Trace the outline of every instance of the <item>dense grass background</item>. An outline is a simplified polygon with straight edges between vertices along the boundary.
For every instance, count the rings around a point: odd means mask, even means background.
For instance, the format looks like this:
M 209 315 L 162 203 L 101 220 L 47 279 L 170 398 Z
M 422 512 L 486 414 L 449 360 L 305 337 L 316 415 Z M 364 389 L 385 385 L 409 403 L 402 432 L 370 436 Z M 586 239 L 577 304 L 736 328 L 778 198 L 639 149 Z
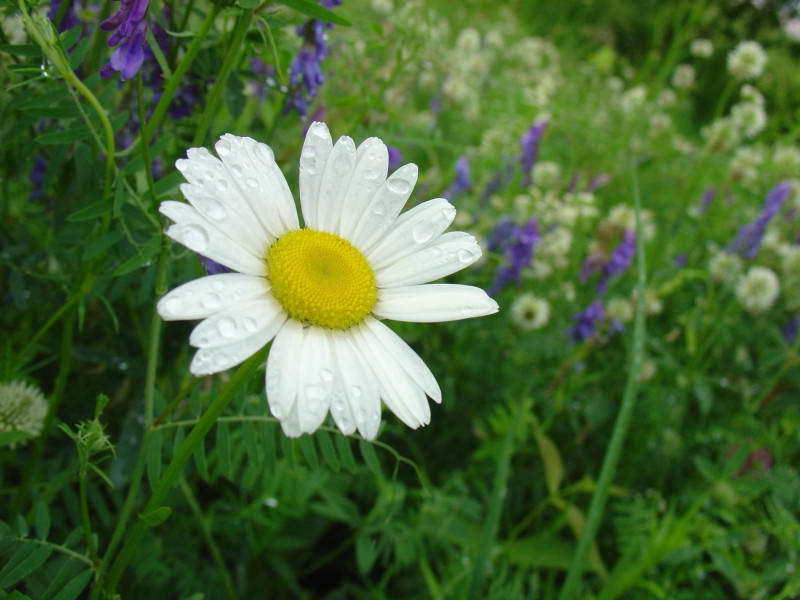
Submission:
M 24 33 L 18 2 L 2 1 L 0 157 L 2 335 L 0 382 L 24 381 L 41 388 L 51 408 L 40 436 L 20 441 L 6 412 L 0 437 L 1 597 L 60 599 L 111 594 L 108 572 L 137 523 L 145 531 L 115 589 L 124 598 L 669 598 L 800 598 L 800 427 L 797 322 L 800 306 L 800 45 L 790 34 L 799 9 L 790 2 L 677 1 L 531 2 L 347 0 L 330 15 L 311 2 L 151 1 L 145 21 L 154 37 L 137 78 L 100 77 L 112 51 L 98 23 L 120 7 L 116 1 L 25 3 L 32 32 Z M 506 221 L 521 227 L 535 216 L 541 238 L 519 276 L 497 292 L 498 316 L 436 325 L 390 324 L 428 363 L 445 393 L 428 427 L 412 432 L 386 411 L 378 442 L 343 437 L 331 424 L 313 435 L 290 441 L 267 411 L 262 370 L 234 390 L 232 373 L 197 379 L 188 372 L 190 323 L 161 324 L 153 305 L 165 290 L 205 273 L 197 256 L 166 240 L 156 202 L 181 198 L 175 160 L 227 131 L 269 143 L 296 196 L 298 157 L 304 129 L 312 119 L 327 121 L 333 136 L 380 137 L 421 169 L 410 205 L 445 193 L 459 209 L 456 226 L 479 237 L 488 249 L 483 260 L 451 280 L 489 288 L 505 264 L 515 233 L 492 234 Z M 294 107 L 303 85 L 289 82 L 291 66 L 312 17 L 338 20 L 326 33 L 325 81 L 302 116 Z M 233 400 L 188 462 L 165 500 L 145 510 L 146 501 L 205 407 L 233 389 Z M 635 256 L 598 294 L 598 274 L 580 277 L 587 259 L 608 261 L 627 230 L 638 232 Z M 766 69 L 747 82 L 728 71 L 728 56 L 742 40 L 756 40 L 766 51 Z M 735 246 L 741 228 L 764 219 L 763 198 L 785 180 L 789 191 L 753 247 Z M 762 287 L 743 291 L 741 280 L 754 265 L 775 273 L 778 298 L 754 309 L 768 294 Z M 535 123 L 546 123 L 533 173 L 521 168 L 522 138 Z M 547 301 L 550 313 L 531 329 L 514 316 L 528 294 Z M 598 300 L 606 313 L 580 341 L 571 336 L 578 314 Z M 597 485 L 616 422 L 621 454 L 611 485 Z M 692 65 L 695 81 L 686 88 L 674 77 L 677 65 Z M 700 37 L 712 42 L 710 57 L 693 56 L 690 43 Z M 49 13 L 61 33 L 35 17 Z M 588 555 L 574 559 L 582 534 Z M 616 420 L 626 406 L 630 427 Z

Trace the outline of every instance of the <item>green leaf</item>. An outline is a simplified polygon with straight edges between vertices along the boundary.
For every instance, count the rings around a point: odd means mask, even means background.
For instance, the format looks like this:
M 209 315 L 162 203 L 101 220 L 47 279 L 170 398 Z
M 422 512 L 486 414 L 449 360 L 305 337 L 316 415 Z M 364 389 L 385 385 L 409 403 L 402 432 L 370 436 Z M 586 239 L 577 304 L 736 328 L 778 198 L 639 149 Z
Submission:
M 18 56 L 31 57 L 35 58 L 41 56 L 41 50 L 37 45 L 27 44 L 22 45 L 0 45 L 0 53 L 5 53 Z
M 312 470 L 318 470 L 320 467 L 319 461 L 315 445 L 311 436 L 302 436 L 298 441 L 302 453 L 307 463 L 308 463 Z
M 0 571 L 0 587 L 10 587 L 40 567 L 49 557 L 53 550 L 51 546 L 29 543 L 19 548 L 9 559 L 2 571 Z
M 78 561 L 71 557 L 64 557 L 61 561 L 60 566 L 53 576 L 51 573 L 48 579 L 48 586 L 41 594 L 41 600 L 52 600 L 77 573 L 85 569 L 84 563 Z
M 266 423 L 263 428 L 263 446 L 265 463 L 264 466 L 265 470 L 270 473 L 274 473 L 276 465 L 277 455 L 276 432 L 277 426 L 273 423 Z
M 57 595 L 53 597 L 53 600 L 73 600 L 78 597 L 80 593 L 84 590 L 93 577 L 93 572 L 90 570 L 85 570 L 77 575 L 65 585 Z
M 91 137 L 91 132 L 88 127 L 84 125 L 80 125 L 69 129 L 53 131 L 42 134 L 34 138 L 34 141 L 43 145 L 55 145 L 70 144 L 76 141 L 86 139 Z
M 372 445 L 365 440 L 359 440 L 359 448 L 364 459 L 369 469 L 377 476 L 382 477 L 382 471 L 379 460 Z
M 139 518 L 143 521 L 150 527 L 155 527 L 164 523 L 170 516 L 172 512 L 172 508 L 168 506 L 160 506 L 160 507 L 146 514 L 139 514 Z
M 350 439 L 344 435 L 336 435 L 335 440 L 336 446 L 338 450 L 340 458 L 345 469 L 352 473 L 356 473 L 358 466 L 353 455 L 350 445 Z
M 92 38 L 89 36 L 79 42 L 78 44 L 70 54 L 68 58 L 68 61 L 72 69 L 77 69 L 82 63 L 88 52 Z
M 345 26 L 350 26 L 351 22 L 337 14 L 323 7 L 311 0 L 280 0 L 280 3 L 292 8 L 312 18 L 327 22 Z
M 119 231 L 115 230 L 107 233 L 93 240 L 87 244 L 84 250 L 84 259 L 87 260 L 92 258 L 102 253 L 120 241 L 125 236 Z
M 61 44 L 64 49 L 68 49 L 74 45 L 79 38 L 81 34 L 82 28 L 80 25 L 77 25 L 59 34 Z
M 544 465 L 546 485 L 550 496 L 557 496 L 563 475 L 563 462 L 557 447 L 550 439 L 540 431 L 538 427 L 534 431 L 541 458 Z
M 241 8 L 248 9 L 253 9 L 257 8 L 260 4 L 262 0 L 238 0 L 238 3 Z
M 368 536 L 363 534 L 356 537 L 356 558 L 359 571 L 362 575 L 367 575 L 371 569 L 377 557 L 377 552 L 375 542 Z
M 47 539 L 51 525 L 51 521 L 47 503 L 41 500 L 39 500 L 36 504 L 34 512 L 34 523 L 37 535 L 41 539 Z
M 16 531 L 20 537 L 27 537 L 29 533 L 29 529 L 28 524 L 24 517 L 21 515 L 17 515 L 16 524 Z
M 67 217 L 67 221 L 72 222 L 77 222 L 95 219 L 108 212 L 111 208 L 107 202 L 103 201 L 97 201 L 72 213 Z
M 336 472 L 340 471 L 341 464 L 329 434 L 325 430 L 320 430 L 314 435 L 317 439 L 320 450 L 326 463 Z
M 153 259 L 156 254 L 159 250 L 160 244 L 159 235 L 155 235 L 140 248 L 138 253 L 128 259 L 118 266 L 113 273 L 115 277 L 127 274 L 141 267 Z

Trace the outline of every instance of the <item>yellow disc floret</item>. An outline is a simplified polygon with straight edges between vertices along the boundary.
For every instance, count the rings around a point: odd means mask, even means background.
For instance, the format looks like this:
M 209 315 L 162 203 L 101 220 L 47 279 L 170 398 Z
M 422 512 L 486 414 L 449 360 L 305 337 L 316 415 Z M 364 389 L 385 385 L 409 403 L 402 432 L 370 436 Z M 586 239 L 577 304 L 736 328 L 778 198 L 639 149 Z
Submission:
M 306 229 L 301 229 L 285 233 L 268 248 L 266 259 L 269 279 L 273 294 L 290 316 L 306 324 L 332 329 L 346 329 L 363 321 L 372 309 L 377 299 L 375 279 L 371 268 L 363 254 L 346 240 L 334 234 Z

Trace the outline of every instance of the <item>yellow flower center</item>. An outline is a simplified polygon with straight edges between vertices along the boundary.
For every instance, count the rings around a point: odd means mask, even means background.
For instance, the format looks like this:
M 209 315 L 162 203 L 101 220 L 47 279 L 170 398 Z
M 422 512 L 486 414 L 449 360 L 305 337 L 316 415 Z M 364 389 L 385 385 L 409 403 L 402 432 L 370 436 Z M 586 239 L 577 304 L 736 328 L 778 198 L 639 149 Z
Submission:
M 266 259 L 269 279 L 273 294 L 291 317 L 306 324 L 314 325 L 330 329 L 346 329 L 363 321 L 372 309 L 377 299 L 376 285 L 372 269 L 361 252 L 344 239 L 334 234 L 306 229 L 301 229 L 285 233 L 268 248 Z

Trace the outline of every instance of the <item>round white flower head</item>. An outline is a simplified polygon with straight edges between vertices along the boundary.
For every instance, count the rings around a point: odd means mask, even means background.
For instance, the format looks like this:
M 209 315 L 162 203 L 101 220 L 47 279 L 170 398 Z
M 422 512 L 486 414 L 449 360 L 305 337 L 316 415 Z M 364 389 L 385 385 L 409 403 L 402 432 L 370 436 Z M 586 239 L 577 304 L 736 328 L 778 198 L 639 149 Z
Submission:
M 10 444 L 12 448 L 18 443 L 22 443 L 41 434 L 48 409 L 48 405 L 41 391 L 37 388 L 27 383 L 19 381 L 0 383 L 0 433 L 19 433 L 25 437 L 21 440 L 16 440 Z
M 479 32 L 473 28 L 467 28 L 460 31 L 456 42 L 456 46 L 460 52 L 475 53 L 480 49 L 481 43 L 481 38 Z
M 742 146 L 737 148 L 730 162 L 731 177 L 735 180 L 746 184 L 754 182 L 757 178 L 759 173 L 759 168 L 762 164 L 764 160 L 763 151 L 759 148 L 747 146 Z
M 710 40 L 703 38 L 697 38 L 690 43 L 690 53 L 694 56 L 702 58 L 709 58 L 713 53 L 713 45 Z
M 636 111 L 643 107 L 647 97 L 647 88 L 641 84 L 628 90 L 620 97 L 620 106 L 623 112 L 628 114 Z
M 613 320 L 619 321 L 621 323 L 628 323 L 633 319 L 634 313 L 634 308 L 632 303 L 628 299 L 620 297 L 613 297 L 606 303 L 606 315 Z
M 788 245 L 783 251 L 781 257 L 781 269 L 784 276 L 795 281 L 800 281 L 800 246 L 796 245 Z
M 288 437 L 316 431 L 329 411 L 341 432 L 375 438 L 381 418 L 381 401 L 412 429 L 429 423 L 431 414 L 426 395 L 440 403 L 441 391 L 432 373 L 412 348 L 378 319 L 438 322 L 495 314 L 499 306 L 480 288 L 451 284 L 427 284 L 471 265 L 481 257 L 481 250 L 474 236 L 457 231 L 445 233 L 457 211 L 443 198 L 426 201 L 401 214 L 418 177 L 417 165 L 406 164 L 387 177 L 388 151 L 381 139 L 369 138 L 357 148 L 351 138 L 343 136 L 334 144 L 326 124 L 315 122 L 309 127 L 300 157 L 299 188 L 304 228 L 300 224 L 292 195 L 269 147 L 250 138 L 224 134 L 215 146 L 219 159 L 204 148 L 192 148 L 175 164 L 189 182 L 180 187 L 189 203 L 166 201 L 159 210 L 175 222 L 166 232 L 174 240 L 235 272 L 203 277 L 176 288 L 159 301 L 157 309 L 165 320 L 204 319 L 193 329 L 188 342 L 198 348 L 189 370 L 197 376 L 221 372 L 242 362 L 274 338 L 266 366 L 266 391 L 270 409 Z
M 727 65 L 728 69 L 735 78 L 742 80 L 747 80 L 757 78 L 763 73 L 767 60 L 767 56 L 762 46 L 757 42 L 751 40 L 747 40 L 739 43 L 727 56 Z
M 743 100 L 763 105 L 765 104 L 765 98 L 758 89 L 754 86 L 750 84 L 744 84 L 741 89 L 740 94 Z
M 701 129 L 701 135 L 706 139 L 708 147 L 712 150 L 725 152 L 731 149 L 739 143 L 740 139 L 740 128 L 733 123 L 732 119 L 728 117 L 724 117 L 716 120 Z
M 761 266 L 753 266 L 748 271 L 739 281 L 735 290 L 737 299 L 744 309 L 753 314 L 763 313 L 773 305 L 778 296 L 780 287 L 778 278 L 772 270 Z
M 800 149 L 794 146 L 789 146 L 783 145 L 781 146 L 776 146 L 773 152 L 772 158 L 775 168 L 782 174 L 788 175 L 800 172 Z
M 762 104 L 747 101 L 736 105 L 731 109 L 731 119 L 734 125 L 738 127 L 744 138 L 749 138 L 755 136 L 763 130 L 767 122 L 767 116 Z
M 742 262 L 739 256 L 723 251 L 719 251 L 712 256 L 709 262 L 709 274 L 714 281 L 720 282 L 731 283 L 739 278 L 742 272 L 743 268 Z
M 657 104 L 663 108 L 667 108 L 675 104 L 677 97 L 674 91 L 669 88 L 665 88 L 659 95 L 657 99 Z
M 672 79 L 672 85 L 677 88 L 682 89 L 688 89 L 694 86 L 695 80 L 695 75 L 696 75 L 694 67 L 688 64 L 679 64 L 674 71 Z
M 553 161 L 538 161 L 534 166 L 532 170 L 532 180 L 534 184 L 550 189 L 558 187 L 561 175 L 561 169 L 559 164 Z
M 800 42 L 800 17 L 795 17 L 786 19 L 782 23 L 783 29 L 785 33 L 789 39 L 796 42 Z
M 513 322 L 522 329 L 538 329 L 543 327 L 549 322 L 550 314 L 550 306 L 547 300 L 538 297 L 531 293 L 524 293 L 517 297 L 512 304 L 511 309 L 511 314 Z

